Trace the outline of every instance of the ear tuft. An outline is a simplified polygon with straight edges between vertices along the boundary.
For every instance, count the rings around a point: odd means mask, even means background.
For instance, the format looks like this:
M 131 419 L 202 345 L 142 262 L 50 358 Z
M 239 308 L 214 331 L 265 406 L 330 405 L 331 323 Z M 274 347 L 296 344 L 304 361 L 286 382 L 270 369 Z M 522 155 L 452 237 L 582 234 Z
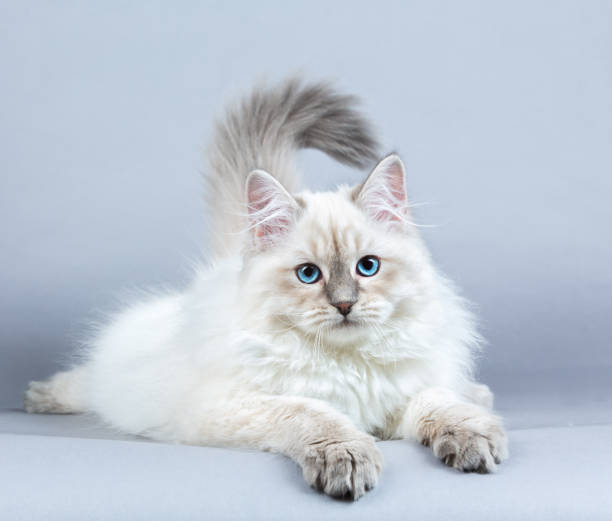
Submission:
M 258 248 L 263 249 L 272 245 L 289 232 L 295 221 L 298 205 L 295 200 L 274 177 L 262 170 L 254 170 L 246 179 L 246 198 L 248 206 L 248 214 L 249 230 L 252 243 Z
M 405 173 L 404 166 L 400 158 L 395 154 L 391 154 L 380 161 L 354 196 L 354 200 L 366 213 L 372 220 L 395 227 L 403 228 L 405 223 L 409 222 L 409 206 L 405 186 Z

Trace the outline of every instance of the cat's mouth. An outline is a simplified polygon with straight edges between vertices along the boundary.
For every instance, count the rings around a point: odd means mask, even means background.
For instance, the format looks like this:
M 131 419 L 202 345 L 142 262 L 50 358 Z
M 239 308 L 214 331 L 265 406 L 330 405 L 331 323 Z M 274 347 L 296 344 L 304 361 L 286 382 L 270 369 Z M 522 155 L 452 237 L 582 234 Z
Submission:
M 324 326 L 329 332 L 331 334 L 344 331 L 347 332 L 350 330 L 355 331 L 364 325 L 362 321 L 354 318 L 345 317 L 341 318 L 328 319 L 326 322 L 325 320 Z
M 359 325 L 359 321 L 349 319 L 348 317 L 344 317 L 341 321 L 336 324 L 336 327 L 341 328 L 348 328 L 355 327 Z

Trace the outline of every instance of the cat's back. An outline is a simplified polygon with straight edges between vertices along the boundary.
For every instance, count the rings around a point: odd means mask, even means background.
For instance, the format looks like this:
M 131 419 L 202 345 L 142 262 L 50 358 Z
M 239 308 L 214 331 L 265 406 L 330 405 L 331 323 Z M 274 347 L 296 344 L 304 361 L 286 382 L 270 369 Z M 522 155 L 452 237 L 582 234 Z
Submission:
M 227 333 L 240 264 L 233 258 L 225 261 L 197 268 L 193 282 L 182 291 L 149 293 L 135 299 L 112 317 L 89 342 L 86 366 L 89 375 L 87 393 L 88 409 L 94 411 L 111 423 L 131 432 L 141 432 L 165 422 L 185 396 L 205 379 L 209 360 L 223 341 L 220 337 Z

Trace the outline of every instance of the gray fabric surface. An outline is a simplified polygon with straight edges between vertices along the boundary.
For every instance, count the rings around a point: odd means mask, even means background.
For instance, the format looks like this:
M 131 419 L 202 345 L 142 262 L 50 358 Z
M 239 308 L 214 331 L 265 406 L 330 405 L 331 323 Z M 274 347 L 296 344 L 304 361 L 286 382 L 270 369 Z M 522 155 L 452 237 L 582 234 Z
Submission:
M 378 487 L 356 503 L 334 500 L 309 489 L 302 479 L 298 468 L 286 458 L 271 454 L 212 448 L 171 445 L 133 441 L 16 434 L 0 434 L 0 509 L 2 519 L 59 521 L 168 519 L 177 520 L 304 520 L 317 519 L 376 520 L 521 520 L 556 521 L 569 520 L 608 521 L 612 513 L 609 474 L 612 463 L 612 425 L 510 430 L 511 459 L 493 475 L 462 474 L 437 462 L 427 448 L 401 441 L 379 443 L 385 457 L 385 469 Z M 3 423 L 2 430 L 10 432 L 11 421 Z M 39 426 L 49 421 L 50 417 L 38 417 Z M 15 413 L 12 420 L 19 422 L 19 415 Z
M 551 393 L 545 376 L 519 382 L 513 389 L 499 389 L 497 402 L 509 428 L 511 456 L 494 475 L 463 474 L 441 465 L 426 447 L 402 441 L 380 443 L 386 462 L 379 486 L 355 504 L 330 499 L 306 487 L 296 466 L 283 456 L 225 449 L 168 445 L 122 434 L 104 426 L 92 415 L 29 415 L 18 409 L 0 411 L 0 511 L 2 520 L 93 520 L 208 519 L 281 520 L 338 519 L 355 520 L 394 519 L 491 521 L 496 520 L 573 520 L 606 521 L 612 518 L 611 472 L 612 464 L 612 389 L 606 370 L 580 375 L 580 393 L 570 384 Z

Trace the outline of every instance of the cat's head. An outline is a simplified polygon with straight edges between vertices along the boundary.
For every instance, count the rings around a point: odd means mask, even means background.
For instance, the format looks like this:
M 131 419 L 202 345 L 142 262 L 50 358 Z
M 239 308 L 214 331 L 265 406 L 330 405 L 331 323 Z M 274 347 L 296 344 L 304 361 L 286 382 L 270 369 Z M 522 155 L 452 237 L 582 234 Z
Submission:
M 243 282 L 262 319 L 273 318 L 279 327 L 338 343 L 353 341 L 357 338 L 383 333 L 395 317 L 409 313 L 411 300 L 418 295 L 427 262 L 427 254 L 412 223 L 406 194 L 404 167 L 398 155 L 390 155 L 381 161 L 363 183 L 354 188 L 342 187 L 336 192 L 290 194 L 270 175 L 262 171 L 254 171 L 247 180 L 247 191 L 249 225 L 246 268 Z

